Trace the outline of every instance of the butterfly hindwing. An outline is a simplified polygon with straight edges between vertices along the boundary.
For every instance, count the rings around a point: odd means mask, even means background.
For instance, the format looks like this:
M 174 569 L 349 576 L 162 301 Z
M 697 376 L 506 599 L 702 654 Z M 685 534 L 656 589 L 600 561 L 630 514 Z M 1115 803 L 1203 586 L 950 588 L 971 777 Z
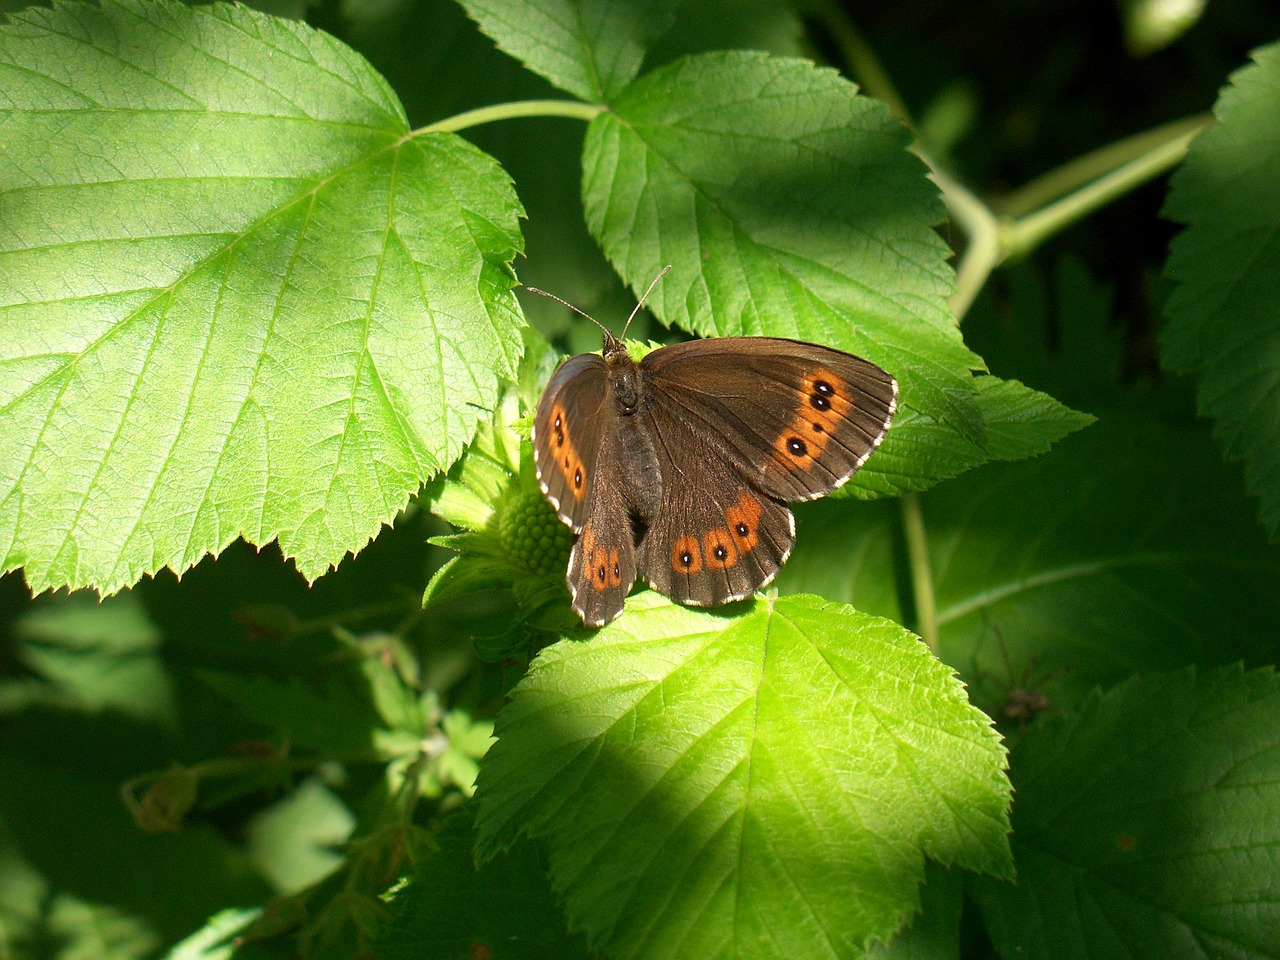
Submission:
M 705 444 L 685 423 L 660 418 L 662 434 L 656 446 L 662 481 L 662 506 L 651 520 L 638 547 L 639 572 L 654 589 L 680 602 L 701 606 L 713 606 L 747 597 L 772 580 L 790 553 L 794 540 L 794 521 L 788 506 L 736 479 L 736 469 L 722 459 L 716 445 Z
M 697 341 L 665 347 L 648 354 L 642 363 L 649 409 L 658 412 L 658 430 L 671 418 L 687 422 L 703 443 L 715 444 L 730 463 L 737 466 L 750 486 L 767 495 L 788 501 L 813 499 L 845 483 L 879 445 L 896 410 L 897 384 L 893 377 L 871 362 L 822 346 L 777 338 L 749 337 Z
M 572 607 L 586 626 L 601 626 L 619 616 L 636 577 L 636 559 L 630 515 L 623 497 L 623 487 L 619 478 L 620 469 L 616 434 L 604 438 L 598 463 L 598 474 L 592 488 L 585 521 L 572 548 L 566 578 L 573 599 Z

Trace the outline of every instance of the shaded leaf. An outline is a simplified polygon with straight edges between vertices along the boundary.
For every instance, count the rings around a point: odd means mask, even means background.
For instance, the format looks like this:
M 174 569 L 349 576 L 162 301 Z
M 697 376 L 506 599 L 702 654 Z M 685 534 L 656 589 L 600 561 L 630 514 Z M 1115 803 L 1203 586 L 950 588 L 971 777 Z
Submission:
M 237 712 L 265 727 L 283 743 L 329 755 L 359 755 L 371 753 L 375 732 L 380 726 L 378 716 L 366 693 L 357 693 L 342 678 L 330 677 L 321 689 L 294 678 L 279 682 L 263 677 L 245 677 L 225 672 L 203 671 L 198 674 L 203 681 L 233 704 Z
M 40 881 L 43 909 L 30 920 L 29 940 L 39 943 L 83 942 L 86 956 L 103 956 L 108 946 L 131 957 L 150 956 L 160 944 L 176 941 L 228 902 L 258 902 L 270 892 L 242 854 L 214 828 L 199 824 L 176 834 L 144 834 L 134 825 L 119 798 L 119 781 L 70 769 L 42 739 L 15 736 L 5 717 L 6 733 L 0 752 L 0 809 L 10 833 L 0 830 L 0 906 L 7 907 L 16 863 L 23 861 Z
M 386 960 L 453 960 L 460 957 L 486 956 L 496 960 L 573 960 L 589 956 L 579 939 L 565 934 L 565 920 L 545 876 L 545 863 L 535 844 L 524 843 L 476 868 L 472 855 L 474 832 L 467 817 L 457 816 L 450 818 L 435 835 L 439 850 L 414 868 L 409 886 L 396 892 L 390 901 L 394 919 L 384 928 L 377 943 L 377 956 Z
M 1020 460 L 1047 452 L 1052 444 L 1093 422 L 1093 417 L 1066 407 L 1048 395 L 1028 388 L 1016 381 L 981 375 L 973 381 L 986 429 L 985 445 L 974 443 L 945 424 L 908 408 L 897 417 L 887 440 L 850 483 L 840 489 L 855 497 L 890 496 L 927 489 L 939 480 L 954 476 L 993 460 Z
M 1261 664 L 1274 659 L 1274 624 L 1280 621 L 1280 551 L 1268 545 L 1252 520 L 1235 472 L 1221 464 L 1203 432 L 1111 417 L 1066 441 L 1045 457 L 1021 464 L 995 465 L 929 492 L 921 501 L 936 600 L 942 657 L 968 677 L 976 700 L 992 710 L 1024 672 L 1055 673 L 1057 692 L 1081 696 L 1099 682 L 1116 682 L 1137 668 L 1168 669 L 1191 664 L 1216 665 L 1242 658 Z M 797 548 L 776 582 L 780 591 L 814 591 L 883 616 L 906 618 L 899 589 L 901 547 L 896 546 L 899 505 L 827 502 L 803 505 L 797 512 Z M 1006 645 L 1014 667 L 1012 677 L 1003 662 L 1000 647 Z
M 246 852 L 264 876 L 270 879 L 277 893 L 295 894 L 342 867 L 345 858 L 339 851 L 351 835 L 356 821 L 344 803 L 319 779 L 312 777 L 303 782 L 297 789 L 257 814 L 246 827 Z
M 160 661 L 159 652 L 161 637 L 136 597 L 127 594 L 100 602 L 87 594 L 42 598 L 15 625 L 15 654 L 39 680 L 35 682 L 0 681 L 0 705 L 43 702 L 90 714 L 109 709 L 142 721 L 149 721 L 172 730 L 177 714 L 171 680 Z
M 1197 374 L 1199 411 L 1215 420 L 1215 430 L 1227 458 L 1245 460 L 1247 488 L 1261 500 L 1261 521 L 1273 538 L 1280 537 L 1280 203 L 1275 186 L 1280 180 L 1280 44 L 1257 50 L 1254 63 L 1235 73 L 1214 109 L 1220 123 L 1197 138 L 1174 179 L 1165 215 L 1188 226 L 1173 242 L 1165 276 L 1178 283 L 1166 306 L 1170 321 L 1163 333 L 1163 360 L 1171 369 Z
M 1087 703 L 1077 717 L 1052 721 L 1023 737 L 1010 757 L 1017 798 L 1013 813 L 1017 885 L 978 879 L 974 883 L 990 933 L 1001 955 L 1033 958 L 1152 957 L 1210 958 L 1275 956 L 1280 950 L 1280 907 L 1273 892 L 1280 867 L 1280 709 L 1280 683 L 1271 668 L 1248 673 L 1232 667 L 1200 675 L 1192 671 L 1136 678 Z

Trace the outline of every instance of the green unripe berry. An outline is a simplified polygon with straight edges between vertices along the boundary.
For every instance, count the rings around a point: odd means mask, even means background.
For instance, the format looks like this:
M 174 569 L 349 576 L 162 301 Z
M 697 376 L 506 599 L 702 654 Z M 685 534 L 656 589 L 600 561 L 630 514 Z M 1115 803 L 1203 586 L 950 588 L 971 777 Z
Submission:
M 572 540 L 571 532 L 558 518 L 540 493 L 535 490 L 521 489 L 509 494 L 504 503 L 499 524 L 499 536 L 513 563 L 532 574 L 543 575 L 563 572 Z

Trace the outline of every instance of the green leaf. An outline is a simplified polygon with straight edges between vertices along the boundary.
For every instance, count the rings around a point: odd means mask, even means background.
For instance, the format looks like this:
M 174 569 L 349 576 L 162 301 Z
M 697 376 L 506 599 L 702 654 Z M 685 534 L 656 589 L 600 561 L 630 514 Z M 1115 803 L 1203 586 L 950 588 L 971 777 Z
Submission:
M 453 816 L 434 835 L 439 852 L 414 868 L 409 885 L 392 895 L 393 918 L 376 943 L 376 955 L 383 960 L 453 960 L 460 957 L 487 957 L 497 960 L 576 960 L 589 956 L 580 939 L 567 936 L 563 915 L 545 878 L 545 864 L 535 844 L 522 844 L 476 868 L 472 856 L 473 833 L 468 817 Z
M 636 76 L 649 45 L 669 28 L 679 0 L 650 0 L 620 4 L 601 0 L 459 0 L 466 11 L 489 37 L 502 49 L 548 81 L 583 100 L 597 102 L 611 99 Z
M 615 957 L 850 957 L 871 937 L 888 937 L 918 905 L 925 858 L 1007 875 L 1005 754 L 986 717 L 969 705 L 955 676 L 899 625 L 809 597 L 743 603 L 732 616 L 677 607 L 650 592 L 631 598 L 626 617 L 586 642 L 564 640 L 542 651 L 498 719 L 496 743 L 481 766 L 478 851 L 489 857 L 524 834 L 545 838 L 551 853 L 551 876 L 574 924 L 586 931 L 594 946 Z
M 1077 717 L 1049 723 L 1028 734 L 1015 748 L 1010 762 L 1017 799 L 1013 815 L 1018 885 L 981 880 L 974 883 L 989 930 L 1000 956 L 1029 958 L 1164 957 L 1198 958 L 1275 956 L 1280 950 L 1280 908 L 1275 895 L 1275 877 L 1280 874 L 1280 774 L 1280 680 L 1270 668 L 1249 673 L 1232 666 L 1201 676 L 1192 671 L 1136 678 L 1089 702 Z
M 375 710 L 365 695 L 358 695 L 340 678 L 329 677 L 322 690 L 294 678 L 279 682 L 261 677 L 247 677 L 225 672 L 201 671 L 197 674 L 211 688 L 231 702 L 239 713 L 265 727 L 289 745 L 336 756 L 366 755 L 372 753 L 374 731 L 380 727 Z
M 176 725 L 177 712 L 172 681 L 161 661 L 159 652 L 161 637 L 136 596 L 128 594 L 101 601 L 83 594 L 42 598 L 15 625 L 15 654 L 40 681 L 0 680 L 0 704 L 43 703 L 92 714 L 109 709 L 143 722 L 150 721 L 171 731 Z
M 903 411 L 897 418 L 885 443 L 853 480 L 841 489 L 856 497 L 891 496 L 927 489 L 940 479 L 952 477 L 992 460 L 1020 460 L 1047 452 L 1052 444 L 1095 421 L 1092 416 L 1070 409 L 1049 396 L 1029 388 L 1016 381 L 981 375 L 973 380 L 986 429 L 986 445 L 978 445 L 941 422 L 910 409 Z
M 337 870 L 344 862 L 344 856 L 338 852 L 351 835 L 355 825 L 355 818 L 345 804 L 319 779 L 312 777 L 303 782 L 296 790 L 255 815 L 245 828 L 247 853 L 262 874 L 270 879 L 278 894 L 298 893 Z
M 1237 476 L 1217 459 L 1204 432 L 1111 417 L 1061 444 L 1048 456 L 1022 464 L 994 465 L 921 496 L 942 657 L 967 676 L 979 704 L 995 710 L 1005 687 L 1021 682 L 1023 673 L 1058 673 L 1052 685 L 1058 694 L 1081 696 L 1099 682 L 1116 682 L 1137 668 L 1170 669 L 1192 664 L 1212 666 L 1242 658 L 1259 664 L 1274 660 L 1274 629 L 1280 618 L 1280 551 L 1268 545 L 1252 519 Z M 904 619 L 895 538 L 899 523 L 898 504 L 826 502 L 802 505 L 797 511 L 797 546 L 776 584 L 781 592 L 813 591 L 882 616 Z M 1013 672 L 1003 663 L 1002 645 L 1008 649 Z
M 984 431 L 969 371 L 983 365 L 964 345 L 944 299 L 954 284 L 946 247 L 933 228 L 942 218 L 942 207 L 920 161 L 906 152 L 911 136 L 882 104 L 856 94 L 856 88 L 834 72 L 799 60 L 736 52 L 695 56 L 652 72 L 628 88 L 589 128 L 585 149 L 583 191 L 588 224 L 618 271 L 640 292 L 666 263 L 674 267 L 651 297 L 652 308 L 665 321 L 703 335 L 767 334 L 819 341 L 873 359 L 900 379 L 903 406 L 945 423 L 973 443 L 983 445 Z
M 1275 186 L 1280 180 L 1280 44 L 1256 51 L 1253 63 L 1234 74 L 1214 109 L 1220 123 L 1193 141 L 1187 159 L 1175 176 L 1165 215 L 1188 226 L 1173 242 L 1165 274 L 1178 284 L 1168 302 L 1169 323 L 1163 334 L 1163 360 L 1169 368 L 1198 375 L 1198 410 L 1215 420 L 1215 430 L 1227 458 L 1245 460 L 1247 488 L 1261 500 L 1261 521 L 1273 538 L 1280 537 L 1280 207 Z
M 319 576 L 389 522 L 423 481 L 455 460 L 497 398 L 498 379 L 513 375 L 521 347 L 510 263 L 520 248 L 519 205 L 507 177 L 491 159 L 453 135 L 409 132 L 395 95 L 358 55 L 322 33 L 236 6 L 109 0 L 101 7 L 73 4 L 26 11 L 0 30 L 0 79 L 7 98 L 4 163 L 0 170 L 0 341 L 7 345 L 0 372 L 0 542 L 6 570 L 22 565 L 33 588 L 88 585 L 110 592 L 165 567 L 181 571 L 240 536 L 261 545 L 275 538 L 308 578 Z

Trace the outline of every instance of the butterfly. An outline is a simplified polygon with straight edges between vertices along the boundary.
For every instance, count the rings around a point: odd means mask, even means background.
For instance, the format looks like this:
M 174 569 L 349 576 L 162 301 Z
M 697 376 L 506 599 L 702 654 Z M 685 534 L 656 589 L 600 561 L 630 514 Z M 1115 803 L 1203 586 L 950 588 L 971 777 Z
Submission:
M 822 345 L 772 337 L 733 337 L 693 341 L 661 347 L 634 361 L 620 339 L 603 326 L 603 350 L 568 358 L 552 376 L 539 402 L 531 434 L 539 487 L 560 518 L 577 534 L 565 575 L 575 611 L 586 626 L 600 627 L 618 617 L 638 574 L 656 591 L 684 604 L 713 607 L 749 596 L 775 578 L 796 541 L 793 515 L 786 503 L 820 497 L 839 487 L 861 467 L 883 439 L 896 411 L 898 387 L 894 378 L 872 362 Z M 552 294 L 528 288 L 597 321 Z

